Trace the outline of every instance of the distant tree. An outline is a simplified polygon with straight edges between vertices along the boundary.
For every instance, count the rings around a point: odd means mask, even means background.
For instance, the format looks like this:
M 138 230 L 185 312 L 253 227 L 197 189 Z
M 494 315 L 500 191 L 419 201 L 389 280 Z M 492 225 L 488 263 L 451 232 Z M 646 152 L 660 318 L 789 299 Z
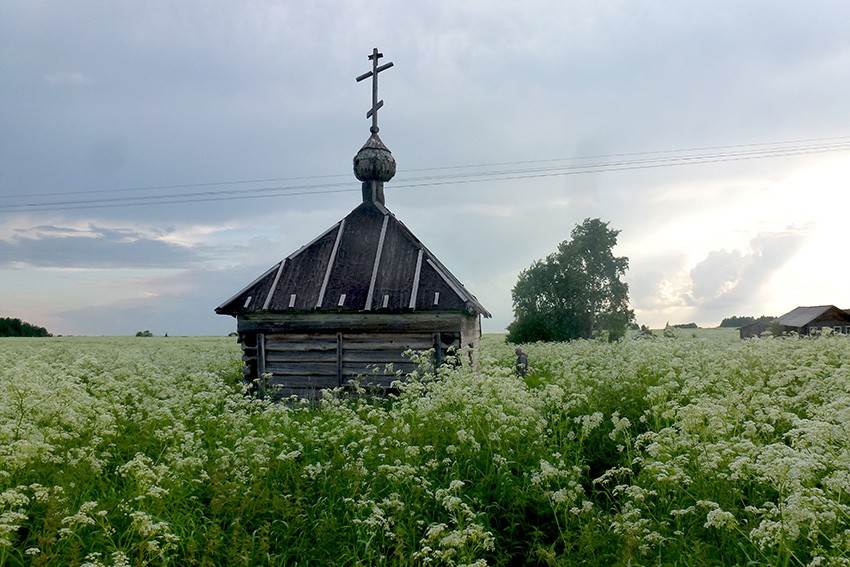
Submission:
M 138 331 L 135 336 L 138 337 L 154 337 L 153 333 L 149 330 L 144 330 L 146 331 Z
M 512 291 L 512 296 L 515 320 L 508 326 L 508 341 L 515 343 L 542 341 L 560 341 L 593 337 L 595 333 L 605 332 L 609 340 L 616 340 L 623 336 L 627 327 L 634 320 L 634 312 L 628 308 L 628 285 L 620 280 L 628 267 L 628 257 L 614 257 L 612 250 L 617 243 L 618 230 L 608 229 L 608 224 L 598 219 L 587 219 L 572 231 L 570 240 L 563 241 L 555 252 L 544 259 L 536 261 L 521 273 Z
M 16 318 L 0 318 L 0 336 L 5 337 L 47 337 L 52 336 L 45 328 L 33 325 Z
M 671 327 L 682 329 L 697 329 L 699 328 L 697 324 L 692 322 L 690 323 L 680 324 L 676 324 Z
M 731 316 L 723 319 L 719 326 L 724 327 L 739 328 L 758 322 L 769 323 L 776 318 L 772 316 L 761 316 L 757 318 L 750 316 Z
M 729 327 L 732 328 L 739 328 L 753 323 L 756 321 L 755 317 L 749 316 L 731 316 L 723 319 L 719 326 L 723 328 Z

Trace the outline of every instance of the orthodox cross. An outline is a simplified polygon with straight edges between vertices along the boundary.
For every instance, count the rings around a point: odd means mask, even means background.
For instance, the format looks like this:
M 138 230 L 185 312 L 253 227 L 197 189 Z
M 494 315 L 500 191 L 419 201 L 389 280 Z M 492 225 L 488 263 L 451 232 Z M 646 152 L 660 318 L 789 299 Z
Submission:
M 384 56 L 378 52 L 377 48 L 373 48 L 372 54 L 368 57 L 372 62 L 372 70 L 357 77 L 355 81 L 359 82 L 367 78 L 372 77 L 372 106 L 365 116 L 372 119 L 372 125 L 370 130 L 373 134 L 379 131 L 377 124 L 377 110 L 383 106 L 383 100 L 378 101 L 378 73 L 392 67 L 394 63 L 390 62 L 378 67 L 378 59 Z

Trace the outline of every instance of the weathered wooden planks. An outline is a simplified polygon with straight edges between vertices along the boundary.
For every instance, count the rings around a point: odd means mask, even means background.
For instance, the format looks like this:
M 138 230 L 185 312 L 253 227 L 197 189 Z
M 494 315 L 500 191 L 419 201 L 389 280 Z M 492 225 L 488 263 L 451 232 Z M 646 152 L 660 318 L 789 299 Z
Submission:
M 345 386 L 354 381 L 365 386 L 388 388 L 403 375 L 416 370 L 418 364 L 411 361 L 409 352 L 439 349 L 441 356 L 446 348 L 458 344 L 456 333 L 441 334 L 428 332 L 400 333 L 380 332 L 376 333 L 348 332 L 325 333 L 317 332 L 277 332 L 268 334 L 256 334 L 257 348 L 250 349 L 252 355 L 256 352 L 258 371 L 266 375 L 262 387 L 275 396 L 290 395 L 294 393 L 308 397 L 315 397 L 307 390 Z
M 430 365 L 440 365 L 450 352 L 463 346 L 476 347 L 480 329 L 477 316 L 441 313 L 373 314 L 338 313 L 328 319 L 327 314 L 299 313 L 240 317 L 239 328 L 247 367 L 246 382 L 256 380 L 258 392 L 278 397 L 295 393 L 303 397 L 315 397 L 314 389 L 345 387 L 353 380 L 364 386 L 387 389 L 392 387 L 392 383 L 417 370 L 419 363 L 411 361 L 411 352 L 432 352 Z
M 313 312 L 270 314 L 248 314 L 240 316 L 237 322 L 237 330 L 241 333 L 293 334 L 304 333 L 306 329 L 313 333 L 328 333 L 340 331 L 350 333 L 364 332 L 369 333 L 375 332 L 380 333 L 405 334 L 411 333 L 457 331 L 466 319 L 478 318 L 455 312 L 411 312 L 402 314 L 392 313 L 336 313 L 323 311 Z

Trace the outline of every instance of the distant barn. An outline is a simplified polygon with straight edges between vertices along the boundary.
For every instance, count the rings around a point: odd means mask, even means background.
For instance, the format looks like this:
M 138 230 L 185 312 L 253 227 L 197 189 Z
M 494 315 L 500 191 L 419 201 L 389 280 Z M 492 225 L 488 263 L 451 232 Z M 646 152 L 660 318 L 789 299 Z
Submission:
M 243 374 L 246 381 L 271 390 L 276 397 L 294 395 L 314 398 L 321 389 L 345 386 L 352 380 L 386 390 L 397 377 L 394 371 L 410 372 L 417 366 L 405 352 L 433 350 L 433 364 L 439 364 L 450 352 L 463 350 L 465 359 L 475 365 L 481 336 L 480 317 L 491 315 L 449 270 L 385 207 L 383 185 L 395 175 L 395 160 L 378 136 L 377 110 L 383 103 L 376 100 L 376 74 L 392 65 L 376 66 L 380 53 L 372 51 L 373 71 L 358 78 L 373 77 L 372 127 L 370 137 L 354 158 L 354 174 L 362 183 L 362 202 L 338 223 L 278 263 L 216 309 L 216 313 L 235 316 L 245 364 Z
M 780 334 L 795 333 L 799 335 L 812 335 L 822 332 L 826 329 L 838 334 L 850 334 L 850 313 L 833 305 L 824 305 L 820 306 L 804 306 L 798 307 L 770 322 L 761 321 L 739 328 L 740 338 L 749 338 L 758 336 L 762 333 L 771 330 Z

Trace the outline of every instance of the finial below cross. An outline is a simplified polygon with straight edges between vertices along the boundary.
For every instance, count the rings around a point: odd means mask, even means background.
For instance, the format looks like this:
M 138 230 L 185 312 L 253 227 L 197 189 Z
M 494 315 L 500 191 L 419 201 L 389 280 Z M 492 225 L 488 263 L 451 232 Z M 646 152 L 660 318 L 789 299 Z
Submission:
M 377 133 L 379 130 L 377 123 L 377 110 L 383 106 L 383 100 L 378 101 L 378 83 L 377 81 L 378 73 L 392 67 L 394 63 L 390 62 L 378 67 L 378 59 L 384 56 L 378 52 L 377 48 L 373 48 L 372 54 L 368 57 L 372 62 L 372 70 L 357 77 L 355 81 L 359 82 L 367 78 L 372 77 L 372 106 L 365 116 L 372 119 L 372 125 L 370 129 L 371 133 Z

